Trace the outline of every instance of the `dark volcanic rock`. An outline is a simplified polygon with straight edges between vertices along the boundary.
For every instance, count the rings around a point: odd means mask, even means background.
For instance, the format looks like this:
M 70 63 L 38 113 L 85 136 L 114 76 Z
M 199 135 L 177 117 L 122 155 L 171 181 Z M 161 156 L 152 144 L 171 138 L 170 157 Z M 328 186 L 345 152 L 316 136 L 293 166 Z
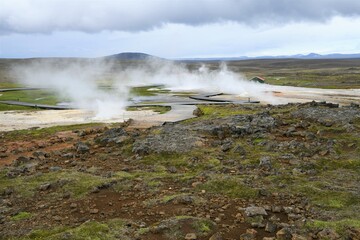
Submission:
M 134 142 L 133 147 L 133 152 L 138 154 L 143 155 L 147 154 L 151 152 L 159 153 L 164 152 L 174 152 L 178 153 L 189 152 L 194 148 L 202 145 L 202 138 L 195 133 L 191 131 L 187 128 L 183 126 L 178 125 L 176 126 L 165 126 L 160 134 L 151 134 L 147 136 L 143 139 L 139 139 Z
M 128 140 L 129 138 L 129 136 L 127 132 L 122 128 L 114 128 L 106 131 L 100 136 L 95 139 L 96 142 L 100 144 L 105 145 L 109 143 L 114 143 L 119 144 L 124 142 Z
M 77 152 L 82 153 L 82 154 L 86 153 L 90 151 L 90 149 L 88 145 L 82 142 L 78 142 L 76 145 L 76 148 Z
M 317 107 L 310 107 L 306 108 L 302 108 L 292 113 L 292 117 L 300 119 L 314 121 L 329 127 L 335 124 L 341 124 L 352 123 L 356 119 L 360 119 L 360 109 L 356 108 L 337 108 Z

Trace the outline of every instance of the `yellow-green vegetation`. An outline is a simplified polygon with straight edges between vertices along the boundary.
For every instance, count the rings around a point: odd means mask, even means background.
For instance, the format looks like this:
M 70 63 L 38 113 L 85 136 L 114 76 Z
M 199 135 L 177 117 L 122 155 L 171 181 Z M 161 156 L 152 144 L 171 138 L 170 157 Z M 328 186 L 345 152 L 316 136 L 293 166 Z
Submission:
M 205 235 L 212 231 L 214 227 L 214 223 L 209 220 L 205 219 L 199 219 L 193 223 L 193 227 L 199 232 L 202 234 L 200 235 Z
M 23 106 L 10 105 L 6 104 L 0 103 L 0 111 L 5 111 L 20 110 L 36 110 L 35 108 Z
M 13 221 L 18 221 L 26 219 L 31 218 L 32 214 L 31 216 L 31 213 L 27 212 L 19 212 L 19 213 L 15 215 L 10 218 Z
M 341 88 L 357 88 L 360 86 L 357 84 L 360 79 L 358 73 L 352 73 L 346 72 L 340 69 L 336 69 L 327 70 L 327 72 L 323 72 L 321 69 L 317 70 L 301 70 L 293 73 L 293 74 L 286 72 L 280 73 L 280 72 L 269 75 L 265 74 L 266 83 L 277 85 L 281 85 L 303 87 L 328 88 L 328 89 Z
M 25 240 L 27 239 L 46 240 L 58 240 L 62 239 L 65 235 L 70 237 L 70 239 L 78 240 L 89 239 L 106 240 L 121 239 L 127 239 L 129 238 L 125 235 L 126 231 L 125 224 L 126 222 L 120 219 L 114 219 L 107 222 L 102 223 L 95 221 L 86 222 L 77 227 L 69 229 L 68 227 L 56 228 L 48 230 L 44 229 L 36 230 L 33 231 L 27 236 L 21 239 Z
M 304 87 L 335 88 L 360 88 L 360 76 L 359 59 L 313 59 L 309 60 L 305 59 L 268 59 L 266 60 L 256 60 L 234 61 L 227 62 L 228 68 L 245 76 L 249 79 L 255 76 L 260 76 L 265 78 L 265 82 L 270 84 L 295 86 Z M 211 68 L 218 68 L 219 64 L 218 62 L 214 62 L 205 64 Z
M 150 86 L 134 87 L 130 89 L 130 95 L 133 96 L 155 96 L 162 93 L 167 93 L 171 91 L 164 89 L 161 88 L 164 86 L 160 85 L 152 85 Z
M 15 88 L 16 88 L 25 87 L 17 83 L 11 82 L 1 82 L 0 80 L 0 89 Z
M 2 92 L 0 98 L 1 101 L 16 101 L 33 103 L 38 104 L 56 105 L 59 101 L 60 100 L 56 97 L 56 93 L 49 90 L 19 90 L 21 91 L 16 91 Z
M 33 230 L 31 233 L 24 237 L 18 239 L 24 240 L 28 240 L 32 239 L 37 240 L 43 240 L 48 239 L 53 240 L 60 239 L 60 234 L 64 232 L 68 229 L 70 229 L 67 227 L 56 227 L 52 229 L 41 229 Z
M 141 228 L 138 230 L 138 234 L 143 235 L 147 234 L 148 232 L 149 234 L 150 228 L 146 227 L 147 228 Z
M 228 105 L 227 106 L 221 105 L 198 105 L 198 107 L 204 114 L 204 116 L 221 117 L 231 116 L 234 115 L 238 115 L 255 114 L 261 111 L 261 109 L 254 105 Z
M 151 154 L 146 156 L 141 160 L 143 163 L 152 165 L 154 164 L 166 166 L 177 166 L 175 167 L 187 166 L 188 164 L 188 159 L 186 155 L 179 154 L 173 153 L 163 153 L 159 154 Z
M 4 133 L 4 139 L 10 140 L 25 139 L 29 138 L 34 139 L 40 139 L 58 132 L 65 131 L 69 131 L 80 130 L 85 129 L 91 127 L 96 127 L 105 126 L 105 124 L 99 123 L 88 123 L 86 124 L 82 124 L 63 126 L 56 126 L 47 128 L 35 129 L 16 130 L 9 132 Z
M 159 166 L 167 167 L 171 166 L 180 167 L 178 168 L 184 167 L 191 168 L 192 171 L 195 172 L 206 169 L 215 169 L 221 165 L 221 163 L 218 159 L 214 158 L 211 154 L 216 150 L 211 148 L 206 148 L 206 151 L 202 150 L 194 150 L 187 153 L 154 153 L 144 156 L 141 162 L 145 164 Z M 197 159 L 195 162 L 190 159 Z
M 360 202 L 360 197 L 355 195 L 350 192 L 331 190 L 331 185 L 324 184 L 324 180 L 320 182 L 313 182 L 300 184 L 299 181 L 295 184 L 299 186 L 294 186 L 297 192 L 298 191 L 309 197 L 312 201 L 312 202 L 325 209 L 333 208 L 337 209 L 341 209 L 355 204 Z
M 158 113 L 163 114 L 171 110 L 171 107 L 167 106 L 144 106 L 140 107 L 127 107 L 126 111 L 137 111 L 150 110 Z
M 360 229 L 360 219 L 343 219 L 345 220 L 335 221 L 325 221 L 315 220 L 307 222 L 306 227 L 312 229 L 320 229 L 329 228 L 333 229 L 339 233 L 339 234 L 343 234 L 345 231 L 347 229 L 352 227 Z
M 204 190 L 205 190 L 211 193 L 224 194 L 230 197 L 237 198 L 256 198 L 258 195 L 258 190 L 247 186 L 239 179 L 235 177 L 219 176 L 212 179 L 201 185 L 199 185 L 199 189 Z
M 215 225 L 212 221 L 208 219 L 198 218 L 190 216 L 186 216 L 181 215 L 171 218 L 167 219 L 161 222 L 168 222 L 168 228 L 164 232 L 165 237 L 166 235 L 166 239 L 184 239 L 185 236 L 183 231 L 182 230 L 184 227 L 192 229 L 188 231 L 194 232 L 197 236 L 206 236 L 210 234 L 214 229 Z M 155 226 L 156 228 L 156 223 Z
M 95 187 L 108 182 L 115 179 L 104 178 L 90 174 L 73 171 L 61 171 L 59 172 L 53 172 L 47 173 L 28 176 L 20 176 L 12 179 L 7 177 L 3 172 L 0 177 L 0 189 L 13 188 L 17 194 L 24 198 L 31 198 L 40 187 L 44 184 L 53 184 L 54 187 L 59 187 L 60 189 L 55 194 L 70 193 L 73 198 L 79 198 L 85 195 Z M 59 185 L 59 181 L 64 183 Z

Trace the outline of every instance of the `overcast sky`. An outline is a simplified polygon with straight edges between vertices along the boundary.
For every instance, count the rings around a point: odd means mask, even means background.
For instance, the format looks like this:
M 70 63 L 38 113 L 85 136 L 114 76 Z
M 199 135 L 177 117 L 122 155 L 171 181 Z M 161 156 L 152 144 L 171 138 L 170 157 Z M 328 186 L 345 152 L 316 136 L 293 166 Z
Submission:
M 360 0 L 354 0 L 0 0 L 0 58 L 53 57 L 98 57 L 123 52 L 143 52 L 167 58 L 206 57 L 222 57 L 304 54 L 314 52 L 322 54 L 335 53 L 360 53 Z

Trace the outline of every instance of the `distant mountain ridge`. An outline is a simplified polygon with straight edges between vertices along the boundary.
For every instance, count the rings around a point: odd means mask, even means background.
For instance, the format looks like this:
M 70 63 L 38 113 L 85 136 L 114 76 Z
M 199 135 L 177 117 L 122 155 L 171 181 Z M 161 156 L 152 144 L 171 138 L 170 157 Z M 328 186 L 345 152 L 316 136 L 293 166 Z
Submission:
M 166 61 L 212 61 L 234 61 L 245 60 L 278 59 L 360 59 L 360 53 L 350 54 L 346 54 L 336 53 L 323 55 L 315 53 L 305 54 L 288 55 L 272 56 L 264 56 L 250 57 L 246 56 L 232 57 L 222 57 L 200 58 L 178 58 L 168 59 L 144 53 L 140 52 L 123 52 L 121 53 L 115 54 L 102 57 L 93 58 L 75 57 L 56 57 L 22 58 L 17 59 L 42 59 L 63 60 L 72 59 L 95 60 L 107 59 L 111 60 L 132 61 L 142 61 L 151 59 L 155 60 Z M 1 59 L 7 59 L 5 58 L 0 58 Z
M 246 60 L 267 59 L 349 59 L 360 58 L 360 53 L 352 54 L 344 54 L 336 53 L 323 55 L 315 53 L 311 53 L 306 55 L 302 54 L 292 55 L 268 56 L 249 57 L 247 56 L 231 57 L 199 58 L 187 58 L 179 59 L 177 60 L 184 61 L 227 61 Z
M 107 56 L 103 57 L 107 59 L 126 60 L 141 60 L 156 59 L 160 59 L 162 58 L 158 57 L 144 53 L 138 52 L 123 52 L 121 53 Z
M 225 57 L 203 58 L 190 58 L 172 59 L 179 61 L 230 61 L 245 60 L 268 59 L 349 59 L 360 58 L 360 53 L 350 54 L 346 54 L 336 53 L 323 55 L 315 53 L 310 53 L 308 54 L 285 55 L 273 56 L 264 56 L 250 57 L 246 56 L 232 57 Z M 123 52 L 117 54 L 106 56 L 103 58 L 110 59 L 123 60 L 127 60 L 132 61 L 137 60 L 141 61 L 142 60 L 154 59 L 161 60 L 167 60 L 164 58 L 162 58 L 148 54 L 139 52 Z

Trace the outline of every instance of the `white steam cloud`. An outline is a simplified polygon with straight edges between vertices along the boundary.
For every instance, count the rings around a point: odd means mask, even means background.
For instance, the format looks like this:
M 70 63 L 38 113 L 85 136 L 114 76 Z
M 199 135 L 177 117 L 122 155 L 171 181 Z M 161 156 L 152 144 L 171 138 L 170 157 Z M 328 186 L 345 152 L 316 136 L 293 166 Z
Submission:
M 217 70 L 211 70 L 204 65 L 195 70 L 191 70 L 184 65 L 166 61 L 151 60 L 138 67 L 127 67 L 121 70 L 117 70 L 116 65 L 108 61 L 100 61 L 100 60 L 85 62 L 74 60 L 64 63 L 55 60 L 50 62 L 39 61 L 34 63 L 16 67 L 15 72 L 18 81 L 28 86 L 54 89 L 59 96 L 69 100 L 73 106 L 84 109 L 95 111 L 97 119 L 109 119 L 121 113 L 129 103 L 128 100 L 130 87 L 135 86 L 139 86 L 161 84 L 167 88 L 176 91 L 193 91 L 203 93 L 209 93 L 218 92 L 234 94 L 244 97 L 254 97 L 259 100 L 275 103 L 275 99 L 266 91 L 267 85 L 248 81 L 241 75 L 228 70 L 226 65 L 222 64 Z M 104 80 L 104 84 L 111 82 L 112 88 L 107 90 L 99 87 L 99 81 L 101 84 Z
M 106 119 L 110 118 L 114 115 L 122 112 L 127 105 L 128 91 L 125 84 L 116 84 L 112 94 L 98 87 L 98 83 L 99 79 L 106 77 L 111 66 L 111 64 L 98 61 L 90 64 L 86 64 L 75 60 L 70 63 L 60 63 L 56 61 L 47 62 L 41 61 L 14 68 L 14 74 L 19 82 L 28 86 L 34 87 L 54 89 L 59 96 L 64 99 L 68 99 L 74 107 L 96 111 L 98 119 Z

